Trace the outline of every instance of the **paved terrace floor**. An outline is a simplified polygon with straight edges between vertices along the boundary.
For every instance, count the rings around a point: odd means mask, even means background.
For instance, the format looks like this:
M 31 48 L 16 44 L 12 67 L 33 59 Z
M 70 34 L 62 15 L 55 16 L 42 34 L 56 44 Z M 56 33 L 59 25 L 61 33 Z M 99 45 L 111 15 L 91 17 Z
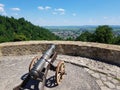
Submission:
M 66 70 L 67 74 L 64 78 L 62 82 L 59 86 L 51 85 L 51 87 L 47 86 L 46 84 L 45 89 L 46 90 L 120 90 L 120 67 L 104 63 L 90 59 L 81 57 L 77 57 L 64 55 L 58 55 L 56 62 L 60 60 L 64 60 L 66 63 Z M 28 72 L 28 68 L 29 64 L 33 57 L 37 56 L 39 55 L 26 55 L 24 56 L 6 56 L 0 57 L 0 90 L 11 90 L 22 82 L 21 77 Z M 50 71 L 48 74 L 47 80 L 49 80 L 53 75 L 54 77 L 54 72 Z M 30 90 L 34 90 L 34 89 L 27 89 Z M 31 86 L 31 88 L 35 88 L 33 87 Z M 38 90 L 36 88 L 35 90 Z

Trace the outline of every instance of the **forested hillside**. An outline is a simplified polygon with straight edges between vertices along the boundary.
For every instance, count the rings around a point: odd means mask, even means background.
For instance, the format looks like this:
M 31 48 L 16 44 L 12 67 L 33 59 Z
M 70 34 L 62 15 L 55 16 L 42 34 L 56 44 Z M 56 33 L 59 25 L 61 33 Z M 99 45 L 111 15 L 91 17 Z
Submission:
M 14 17 L 8 18 L 10 17 L 0 16 L 0 42 L 5 42 L 14 41 L 18 41 L 33 40 L 55 40 L 60 38 L 57 36 L 56 36 L 48 30 L 44 28 L 37 26 L 33 25 L 32 23 L 27 21 L 23 18 L 15 19 Z

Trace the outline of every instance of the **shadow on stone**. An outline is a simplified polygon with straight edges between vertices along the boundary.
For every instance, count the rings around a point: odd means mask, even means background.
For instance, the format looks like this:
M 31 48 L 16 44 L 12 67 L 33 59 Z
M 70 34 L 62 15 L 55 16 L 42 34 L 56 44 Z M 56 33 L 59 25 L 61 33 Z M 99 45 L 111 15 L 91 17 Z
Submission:
M 42 82 L 41 82 L 38 80 L 37 80 L 30 78 L 24 87 L 25 88 L 20 89 L 21 84 L 13 88 L 13 90 L 27 90 L 25 89 L 30 90 L 41 90 Z M 46 80 L 45 85 L 45 86 L 49 88 L 53 88 L 59 85 L 56 83 L 55 76 L 52 76 Z M 25 74 L 21 77 L 21 79 L 22 81 L 26 79 L 28 75 L 28 73 L 27 73 Z M 41 85 L 40 86 L 40 84 L 41 84 Z
M 56 83 L 56 81 L 55 76 L 52 76 L 46 80 L 45 86 L 49 88 L 53 88 L 59 85 Z
M 24 88 L 20 89 L 21 84 L 15 87 L 13 90 L 27 90 L 25 89 L 30 90 L 40 90 L 39 86 L 41 86 L 39 85 L 43 83 L 41 82 L 38 80 L 37 80 L 30 78 L 25 85 Z M 28 74 L 27 72 L 26 74 L 24 74 L 21 78 L 21 80 L 25 80 L 27 78 Z

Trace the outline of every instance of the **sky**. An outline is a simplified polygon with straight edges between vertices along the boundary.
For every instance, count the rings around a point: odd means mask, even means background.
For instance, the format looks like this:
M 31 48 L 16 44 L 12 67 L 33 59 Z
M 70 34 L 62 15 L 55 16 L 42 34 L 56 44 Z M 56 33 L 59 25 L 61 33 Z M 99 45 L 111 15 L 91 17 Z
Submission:
M 0 15 L 4 15 L 10 17 L 20 18 L 23 17 L 27 20 L 31 22 L 36 25 L 43 26 L 70 26 L 91 25 L 120 25 L 120 0 L 0 0 Z

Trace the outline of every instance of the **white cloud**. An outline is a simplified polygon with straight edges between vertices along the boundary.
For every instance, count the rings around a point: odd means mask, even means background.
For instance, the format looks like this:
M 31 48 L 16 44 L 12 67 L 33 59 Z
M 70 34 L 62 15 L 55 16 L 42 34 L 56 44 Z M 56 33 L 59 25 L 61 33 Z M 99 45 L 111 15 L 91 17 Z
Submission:
M 4 8 L 2 7 L 0 7 L 0 12 L 4 12 Z
M 0 12 L 4 12 L 4 4 L 0 4 Z
M 38 9 L 41 10 L 48 10 L 52 8 L 49 6 L 42 7 L 44 6 L 38 6 Z
M 44 7 L 40 6 L 37 8 L 40 10 L 44 10 Z
M 61 15 L 64 15 L 65 13 L 65 9 L 61 8 L 57 8 L 59 9 L 54 9 L 55 12 Z
M 51 13 L 54 15 L 58 14 L 59 15 L 64 15 L 65 13 L 65 9 L 61 8 L 56 8 L 58 9 L 53 9 Z M 38 6 L 38 9 L 41 10 L 48 10 L 53 8 L 49 6 L 42 7 L 44 6 Z
M 6 17 L 7 14 L 5 10 L 4 11 L 4 7 L 5 5 L 0 3 L 0 13 L 1 15 L 5 15 Z
M 50 6 L 46 6 L 45 9 L 46 10 L 51 9 L 51 7 Z
M 0 7 L 4 7 L 4 4 L 0 4 Z
M 78 14 L 74 13 L 71 15 L 75 16 Z
M 11 10 L 16 11 L 20 11 L 20 8 L 11 8 Z
M 56 8 L 58 9 L 53 9 L 51 13 L 54 15 L 58 14 L 59 15 L 64 15 L 65 13 L 65 9 L 61 8 Z M 41 10 L 48 10 L 53 8 L 49 6 L 42 7 L 44 6 L 38 6 L 38 9 Z
M 57 8 L 59 9 L 55 9 L 55 11 L 61 12 L 65 12 L 65 9 L 61 8 Z

